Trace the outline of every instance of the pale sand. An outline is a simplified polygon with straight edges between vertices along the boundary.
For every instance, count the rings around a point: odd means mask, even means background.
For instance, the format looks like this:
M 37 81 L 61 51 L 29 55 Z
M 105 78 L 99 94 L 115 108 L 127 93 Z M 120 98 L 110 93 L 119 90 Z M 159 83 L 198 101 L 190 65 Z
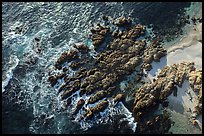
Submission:
M 144 80 L 147 82 L 150 82 L 156 77 L 159 72 L 165 65 L 169 65 L 177 63 L 180 63 L 184 61 L 189 62 L 194 62 L 195 64 L 196 69 L 202 69 L 202 23 L 199 23 L 195 25 L 191 24 L 186 25 L 183 30 L 184 30 L 185 35 L 179 40 L 175 43 L 176 42 L 171 42 L 164 46 L 167 50 L 167 56 L 164 57 L 160 59 L 160 62 L 153 62 L 152 65 L 153 69 L 147 73 L 148 77 Z M 177 87 L 178 89 L 177 93 L 177 97 L 173 96 L 173 94 L 168 97 L 169 103 L 169 108 L 171 109 L 172 113 L 171 113 L 175 121 L 178 125 L 171 128 L 174 129 L 174 133 L 182 133 L 187 130 L 191 132 L 185 132 L 188 133 L 198 133 L 202 132 L 202 115 L 199 115 L 196 119 L 199 121 L 198 124 L 201 130 L 194 128 L 192 132 L 192 128 L 188 125 L 184 124 L 189 124 L 190 120 L 190 118 L 189 118 L 197 103 L 196 95 L 189 85 L 189 81 L 185 80 L 181 88 Z M 197 5 L 200 3 L 195 3 L 192 8 L 194 12 L 190 11 L 188 12 L 191 12 L 190 17 L 194 16 L 197 17 L 201 17 L 202 19 L 202 5 Z M 181 130 L 175 131 L 175 129 L 180 128 L 182 127 L 186 129 Z M 197 8 L 197 10 L 196 11 L 193 9 Z M 183 119 L 180 119 L 182 115 Z M 190 109 L 192 111 L 189 111 L 189 107 Z
M 184 61 L 189 62 L 194 62 L 197 69 L 202 69 L 202 43 L 199 41 L 202 41 L 202 23 L 200 23 L 195 26 L 197 28 L 196 32 L 193 28 L 189 30 L 189 34 L 188 35 L 183 37 L 179 42 L 173 45 L 169 48 L 167 50 L 167 56 L 161 58 L 160 61 L 161 62 L 152 62 L 152 67 L 153 67 L 148 73 L 148 78 L 150 78 L 152 80 L 165 65 L 171 65 L 176 63 L 180 63 Z
M 195 62 L 195 67 L 199 69 L 202 69 L 202 42 L 201 44 L 202 38 L 202 23 L 200 23 L 195 26 L 196 30 L 195 31 L 193 27 L 189 30 L 189 34 L 181 39 L 180 41 L 171 47 L 166 51 L 168 52 L 167 59 L 167 64 L 170 65 L 174 63 L 179 63 L 183 61 L 191 62 L 191 61 Z
M 177 49 L 172 52 L 168 53 L 167 58 L 167 64 L 170 65 L 174 64 L 175 63 L 180 63 L 184 61 L 187 62 L 194 62 L 195 64 L 196 69 L 202 69 L 202 43 L 198 42 L 195 44 L 193 44 L 190 46 Z
M 193 99 L 196 95 L 189 85 L 189 83 L 186 79 L 183 84 L 181 88 L 179 87 L 177 87 L 178 91 L 177 92 L 177 97 L 173 96 L 173 94 L 168 97 L 169 102 L 170 100 L 169 107 L 172 109 L 178 112 L 183 113 L 183 114 L 188 113 L 190 107 L 191 111 L 195 110 L 193 109 L 196 104 L 197 104 L 197 100 L 195 99 Z M 190 94 L 187 93 L 190 92 Z M 192 99 L 192 100 L 189 99 L 193 98 Z
M 184 83 L 183 83 L 181 88 L 179 87 L 177 87 L 178 91 L 177 89 L 177 95 L 176 97 L 172 94 L 167 98 L 169 102 L 169 108 L 176 112 L 180 113 L 184 115 L 186 115 L 186 117 L 190 117 L 192 113 L 193 110 L 194 112 L 194 107 L 196 106 L 198 102 L 197 97 L 195 93 L 192 89 L 189 84 L 189 81 L 185 80 Z M 201 115 L 196 118 L 199 121 L 198 124 L 201 130 L 202 130 L 202 115 Z
M 202 23 L 200 23 L 195 26 L 190 26 L 190 28 L 188 28 L 188 35 L 184 36 L 181 40 L 167 49 L 167 56 L 161 58 L 160 62 L 153 62 L 152 64 L 153 68 L 152 70 L 148 72 L 148 76 L 146 80 L 147 81 L 152 81 L 163 67 L 166 65 L 170 65 L 176 63 L 180 63 L 184 61 L 189 62 L 194 62 L 195 64 L 196 69 L 202 69 Z M 191 88 L 188 81 L 184 81 L 182 88 L 178 87 L 177 98 L 172 95 L 168 96 L 170 110 L 171 109 L 176 112 L 186 116 L 187 118 L 190 116 L 191 112 L 189 112 L 189 108 L 190 108 L 192 112 L 197 103 L 196 97 L 197 97 L 195 93 Z M 200 128 L 202 132 L 202 115 L 201 115 L 196 118 L 199 121 L 198 124 Z M 191 100 L 190 96 L 191 97 L 193 98 Z
M 202 69 L 202 42 L 201 44 L 202 38 L 202 23 L 197 24 L 197 25 L 190 28 L 189 29 L 189 34 L 186 36 L 182 38 L 182 40 L 174 45 L 170 48 L 168 50 L 167 60 L 167 64 L 170 65 L 174 63 L 179 63 L 183 61 L 190 62 L 194 62 L 197 69 Z M 171 103 L 174 110 L 179 109 L 180 109 L 180 113 L 181 112 L 183 108 L 185 115 L 189 108 L 193 111 L 193 110 L 197 103 L 196 96 L 196 95 L 193 90 L 189 87 L 189 83 L 185 83 L 188 81 L 184 82 L 183 87 L 178 89 L 178 95 L 177 97 L 171 96 L 169 98 L 168 97 L 170 105 Z M 199 120 L 199 125 L 202 129 L 202 115 L 201 115 L 195 119 Z M 188 90 L 191 95 L 192 99 L 193 100 L 190 100 L 190 96 L 184 91 L 186 91 Z M 177 106 L 174 106 L 172 105 L 176 105 Z

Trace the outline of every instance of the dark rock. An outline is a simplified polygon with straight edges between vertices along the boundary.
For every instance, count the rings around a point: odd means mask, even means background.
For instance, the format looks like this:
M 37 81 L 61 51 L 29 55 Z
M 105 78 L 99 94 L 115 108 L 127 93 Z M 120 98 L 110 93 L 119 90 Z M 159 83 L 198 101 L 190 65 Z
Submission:
M 131 18 L 127 18 L 127 19 L 124 17 L 120 17 L 118 18 L 115 20 L 114 20 L 113 24 L 120 26 L 122 26 L 127 27 L 125 26 L 130 26 L 132 22 Z
M 170 103 L 168 101 L 164 101 L 162 104 L 163 107 L 168 107 L 168 103 Z
M 71 61 L 79 58 L 78 51 L 74 50 L 72 50 L 68 53 L 69 52 L 63 52 L 57 61 L 56 60 L 55 67 L 60 70 L 61 69 L 62 69 L 61 65 L 66 62 L 70 62 Z
M 153 116 L 153 118 L 149 119 L 144 119 L 146 120 L 142 122 L 138 122 L 138 125 L 137 130 L 139 134 L 164 134 L 168 132 L 170 128 L 171 124 L 171 122 L 169 118 L 170 117 L 165 114 L 164 114 L 162 115 Z
M 92 104 L 106 97 L 107 93 L 107 91 L 102 90 L 100 91 L 99 91 L 95 94 L 90 97 L 88 101 L 88 103 Z
M 70 65 L 70 67 L 73 71 L 74 70 L 78 69 L 81 64 L 81 62 L 72 62 Z
M 75 111 L 74 110 L 73 115 L 77 114 L 78 112 L 82 107 L 85 103 L 85 100 L 84 99 L 80 99 L 77 103 L 77 105 Z
M 192 20 L 195 25 L 196 23 L 196 19 L 197 18 L 193 17 L 190 19 Z
M 72 101 L 71 102 L 71 98 L 68 98 L 66 102 L 66 107 L 70 106 Z
M 107 100 L 104 100 L 100 102 L 94 107 L 91 107 L 90 109 L 85 112 L 86 121 L 87 120 L 89 120 L 93 118 L 94 116 L 94 114 L 96 114 L 100 112 L 103 112 L 109 104 Z
M 144 57 L 144 63 L 149 63 L 150 64 L 154 59 L 153 55 L 148 55 Z
M 74 48 L 78 49 L 79 51 L 83 53 L 86 53 L 91 50 L 84 44 L 82 43 L 75 43 L 74 46 Z
M 40 42 L 40 38 L 36 38 L 38 37 L 34 38 L 34 39 L 36 42 Z
M 104 15 L 102 17 L 103 20 L 108 20 L 108 16 Z
M 57 80 L 62 78 L 66 75 L 65 74 L 62 74 L 58 75 L 55 76 L 53 75 L 54 76 L 49 76 L 48 80 L 50 83 L 52 87 L 57 83 Z
M 175 85 L 173 88 L 173 94 L 176 98 L 177 96 L 177 87 Z

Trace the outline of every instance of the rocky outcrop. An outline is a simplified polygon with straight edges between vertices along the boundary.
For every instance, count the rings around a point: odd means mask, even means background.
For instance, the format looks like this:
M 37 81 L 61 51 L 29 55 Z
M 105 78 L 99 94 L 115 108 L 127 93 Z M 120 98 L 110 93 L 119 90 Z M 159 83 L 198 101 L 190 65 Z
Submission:
M 94 59 L 88 55 L 87 56 L 89 50 L 86 45 L 82 43 L 78 43 L 73 46 L 77 49 L 69 52 L 64 52 L 59 58 L 55 64 L 55 68 L 62 71 L 63 75 L 59 76 L 55 75 L 51 75 L 49 79 L 52 86 L 56 84 L 58 79 L 64 79 L 64 83 L 60 86 L 58 91 L 61 95 L 62 100 L 66 99 L 69 104 L 74 93 L 75 93 L 79 90 L 80 97 L 84 98 L 84 95 L 89 97 L 89 99 L 80 99 L 77 103 L 77 105 L 74 110 L 73 114 L 77 114 L 80 110 L 80 109 L 85 111 L 84 115 L 80 118 L 88 120 L 93 118 L 95 114 L 104 111 L 109 104 L 107 99 L 113 99 L 114 102 L 117 103 L 121 101 L 124 102 L 126 95 L 118 93 L 120 89 L 118 85 L 125 77 L 133 72 L 137 67 L 141 67 L 140 69 L 142 72 L 143 68 L 150 71 L 152 61 L 157 61 L 166 54 L 166 52 L 161 45 L 154 41 L 150 46 L 146 47 L 146 40 L 138 40 L 136 39 L 145 34 L 145 27 L 139 24 L 140 25 L 130 26 L 131 22 L 129 19 L 121 18 L 115 23 L 120 26 L 128 27 L 128 29 L 123 31 L 118 31 L 116 38 L 114 37 L 107 46 L 106 50 L 100 51 Z M 164 77 L 160 80 L 155 82 L 151 85 L 146 84 L 142 87 L 139 90 L 136 94 L 133 111 L 136 113 L 136 118 L 139 118 L 153 106 L 154 106 L 159 102 L 165 100 L 167 96 L 171 93 L 172 89 L 174 86 L 174 82 L 169 82 Z M 92 34 L 91 38 L 96 51 L 105 40 L 106 36 L 111 33 L 109 28 L 101 25 L 98 23 L 96 27 L 91 29 Z M 69 69 L 62 64 L 67 63 L 71 64 L 67 66 L 77 71 L 73 76 L 68 76 Z M 89 105 L 97 103 L 95 107 L 87 109 L 83 105 Z M 137 81 L 141 79 L 142 75 L 139 75 Z
M 85 53 L 89 52 L 91 50 L 83 43 L 75 43 L 73 47 L 80 51 L 80 52 Z
M 52 87 L 56 84 L 58 79 L 62 79 L 66 74 L 63 73 L 58 75 L 53 75 L 48 78 L 48 80 L 50 83 Z
M 103 15 L 102 18 L 104 20 L 108 20 L 109 17 L 105 15 Z
M 81 63 L 79 62 L 73 62 L 70 64 L 70 68 L 73 70 L 75 70 L 80 67 Z
M 192 71 L 190 72 L 188 78 L 189 76 L 189 82 L 191 87 L 198 95 L 197 94 L 198 98 L 198 102 L 193 111 L 193 114 L 194 112 L 197 116 L 198 115 L 202 114 L 202 70 L 194 70 L 196 71 Z
M 100 112 L 103 112 L 109 104 L 110 103 L 106 100 L 104 100 L 100 102 L 94 107 L 92 107 L 86 111 L 84 116 L 86 117 L 86 120 L 92 119 L 94 116 L 96 114 Z
M 132 19 L 130 17 L 126 18 L 123 16 L 121 17 L 120 17 L 114 20 L 113 23 L 114 24 L 118 26 L 129 27 L 131 25 L 132 21 Z
M 167 98 L 167 97 L 173 93 L 176 97 L 176 92 L 177 90 L 176 85 L 181 86 L 184 80 L 189 78 L 190 82 L 191 85 L 195 85 L 197 84 L 201 85 L 201 71 L 195 71 L 194 64 L 188 62 L 184 62 L 179 64 L 174 64 L 170 66 L 165 66 L 158 75 L 156 80 L 152 83 L 147 83 L 140 87 L 138 91 L 137 92 L 136 91 L 133 111 L 135 114 L 136 119 L 139 120 L 141 119 L 143 114 L 150 111 L 153 108 L 160 103 L 164 102 Z M 202 92 L 200 97 L 200 95 L 198 95 L 198 99 L 202 98 Z M 201 111 L 199 106 L 198 108 L 197 106 L 198 111 Z M 197 76 L 198 80 L 195 80 Z M 202 110 L 202 106 L 201 104 L 201 108 Z
M 122 101 L 124 101 L 125 97 L 125 95 L 123 94 L 118 94 L 114 97 L 113 101 L 116 103 Z
M 90 30 L 92 34 L 91 38 L 93 43 L 94 49 L 97 49 L 98 48 L 100 44 L 102 44 L 105 39 L 105 38 L 109 31 L 109 28 L 104 26 L 101 26 L 100 24 L 96 24 L 98 25 Z
M 65 87 L 64 91 L 62 95 L 62 100 L 68 98 L 69 97 L 78 90 L 80 89 L 80 80 L 76 79 L 78 80 L 76 80 L 71 84 Z
M 145 34 L 145 27 L 142 25 L 139 24 L 133 27 L 128 31 L 126 31 L 122 34 L 121 38 L 124 39 L 129 39 L 134 40 L 134 39 L 139 37 L 140 36 Z
M 166 55 L 167 52 L 166 51 L 161 45 L 159 45 L 158 41 L 156 41 L 154 42 L 144 50 L 144 55 L 143 62 L 144 62 L 142 67 L 147 71 L 150 71 L 152 69 L 152 65 L 150 64 L 154 61 L 156 62 L 160 61 L 160 58 Z
M 33 49 L 36 53 L 41 54 L 43 50 L 42 46 L 41 45 L 41 38 L 39 37 L 35 37 L 33 40 Z
M 78 51 L 74 50 L 69 51 L 71 52 L 63 52 L 59 58 L 56 62 L 55 64 L 55 68 L 59 69 L 60 71 L 62 68 L 62 64 L 64 64 L 66 62 L 71 62 L 71 61 L 76 59 L 79 58 Z
M 77 103 L 75 110 L 74 109 L 73 115 L 77 114 L 78 112 L 82 107 L 85 103 L 85 100 L 84 99 L 80 99 Z
M 95 94 L 90 97 L 88 101 L 88 105 L 89 103 L 92 104 L 106 97 L 107 93 L 107 91 L 102 90 L 100 91 L 99 91 Z

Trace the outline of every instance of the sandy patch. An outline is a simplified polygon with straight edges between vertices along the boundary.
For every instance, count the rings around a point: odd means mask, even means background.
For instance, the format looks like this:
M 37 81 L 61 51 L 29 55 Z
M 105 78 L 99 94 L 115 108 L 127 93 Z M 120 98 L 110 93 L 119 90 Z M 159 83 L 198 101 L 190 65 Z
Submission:
M 161 58 L 160 62 L 153 62 L 152 65 L 153 69 L 150 70 L 147 75 L 147 79 L 151 82 L 165 65 L 171 65 L 176 63 L 180 63 L 184 61 L 189 62 L 194 62 L 195 64 L 196 69 L 202 69 L 202 23 L 200 23 L 195 26 L 190 27 L 187 35 L 183 37 L 180 41 L 176 43 L 169 48 L 167 50 L 167 56 Z M 189 120 L 189 118 L 197 103 L 197 97 L 195 93 L 191 88 L 188 81 L 186 80 L 185 80 L 181 88 L 177 86 L 178 90 L 177 93 L 177 97 L 173 96 L 173 94 L 168 97 L 169 104 L 169 108 L 173 111 L 180 114 L 184 116 Z M 199 121 L 198 124 L 202 132 L 202 115 L 200 115 L 195 119 Z

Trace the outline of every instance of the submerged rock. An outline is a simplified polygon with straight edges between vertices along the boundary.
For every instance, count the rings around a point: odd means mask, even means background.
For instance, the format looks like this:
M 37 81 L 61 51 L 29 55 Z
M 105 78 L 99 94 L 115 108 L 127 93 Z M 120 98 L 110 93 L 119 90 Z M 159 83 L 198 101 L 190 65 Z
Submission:
M 66 74 L 58 74 L 60 75 L 55 75 L 49 76 L 48 80 L 50 83 L 52 87 L 56 84 L 58 79 L 62 79 L 65 75 Z
M 144 119 L 144 121 L 142 121 L 138 122 L 138 125 L 137 130 L 139 134 L 163 134 L 168 133 L 169 130 L 171 126 L 171 122 L 172 123 L 170 119 L 170 115 L 164 111 L 163 114 L 159 115 L 155 115 L 149 119 Z

